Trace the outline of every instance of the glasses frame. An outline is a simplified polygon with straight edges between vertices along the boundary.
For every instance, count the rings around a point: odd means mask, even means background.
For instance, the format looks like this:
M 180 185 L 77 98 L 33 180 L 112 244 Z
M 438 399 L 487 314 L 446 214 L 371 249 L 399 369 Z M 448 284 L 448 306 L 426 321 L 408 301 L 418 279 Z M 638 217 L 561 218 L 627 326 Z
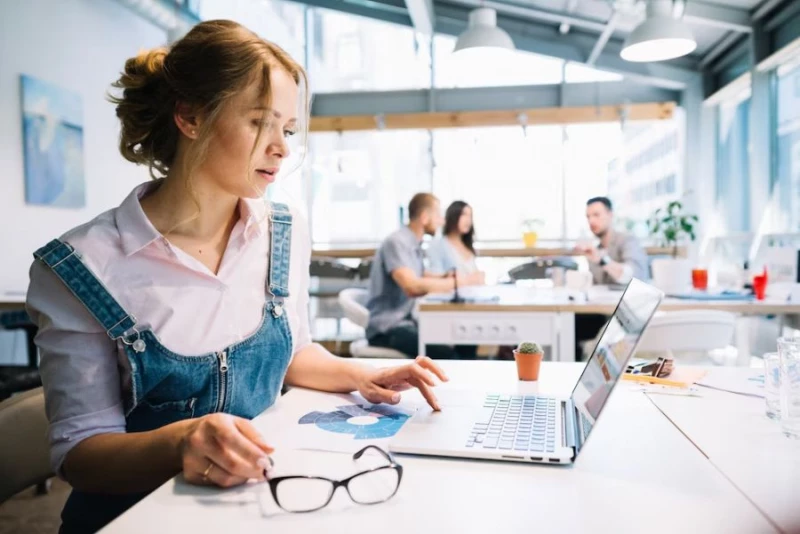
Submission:
M 392 455 L 375 445 L 368 445 L 353 455 L 353 460 L 357 460 L 361 458 L 365 452 L 371 449 L 378 451 L 385 459 L 389 461 L 389 464 L 375 467 L 367 470 L 361 471 L 347 478 L 341 480 L 337 480 L 319 476 L 310 476 L 294 475 L 271 478 L 267 479 L 273 499 L 280 509 L 290 513 L 308 513 L 320 510 L 329 504 L 339 487 L 344 487 L 350 499 L 357 504 L 364 505 L 370 505 L 379 504 L 388 501 L 397 493 L 402 479 L 403 471 L 403 467 L 395 461 Z M 307 510 L 290 510 L 283 507 L 278 498 L 278 487 L 281 482 L 287 480 L 298 480 L 296 479 L 319 480 L 326 481 L 331 483 L 332 487 L 326 502 L 319 507 Z M 361 502 L 355 499 L 350 492 L 349 487 L 349 483 L 354 479 L 363 475 L 387 469 L 395 470 L 398 476 L 397 485 L 391 495 L 382 500 L 373 502 Z

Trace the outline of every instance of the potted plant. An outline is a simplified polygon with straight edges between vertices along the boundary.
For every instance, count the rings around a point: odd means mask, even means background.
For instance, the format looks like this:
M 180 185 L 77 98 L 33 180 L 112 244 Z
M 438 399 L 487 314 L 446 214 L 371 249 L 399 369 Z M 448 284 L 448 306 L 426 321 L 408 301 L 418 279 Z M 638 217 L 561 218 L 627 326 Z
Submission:
M 698 216 L 684 213 L 683 205 L 679 200 L 669 202 L 665 210 L 658 208 L 647 222 L 650 235 L 657 238 L 661 245 L 670 249 L 670 258 L 657 258 L 652 261 L 651 266 L 654 285 L 668 293 L 680 293 L 685 291 L 691 282 L 691 264 L 687 258 L 678 258 L 679 245 L 687 239 L 694 241 L 696 237 L 695 227 L 698 221 Z
M 538 380 L 539 370 L 543 355 L 543 350 L 537 343 L 531 342 L 521 342 L 513 352 L 516 363 L 519 379 L 525 381 L 534 381 Z
M 538 230 L 543 222 L 541 219 L 526 219 L 522 221 L 523 231 L 523 240 L 525 248 L 535 248 L 538 238 Z

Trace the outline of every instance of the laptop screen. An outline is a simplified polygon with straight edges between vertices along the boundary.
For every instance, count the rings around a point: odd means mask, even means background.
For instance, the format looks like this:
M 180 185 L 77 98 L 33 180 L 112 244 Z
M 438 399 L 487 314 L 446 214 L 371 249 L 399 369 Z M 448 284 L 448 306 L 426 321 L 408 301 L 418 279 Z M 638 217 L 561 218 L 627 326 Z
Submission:
M 618 304 L 614 314 L 608 322 L 572 394 L 572 400 L 580 415 L 580 424 L 584 441 L 594 425 L 611 392 L 624 371 L 646 327 L 659 305 L 663 295 L 661 291 L 634 278 L 627 287 Z

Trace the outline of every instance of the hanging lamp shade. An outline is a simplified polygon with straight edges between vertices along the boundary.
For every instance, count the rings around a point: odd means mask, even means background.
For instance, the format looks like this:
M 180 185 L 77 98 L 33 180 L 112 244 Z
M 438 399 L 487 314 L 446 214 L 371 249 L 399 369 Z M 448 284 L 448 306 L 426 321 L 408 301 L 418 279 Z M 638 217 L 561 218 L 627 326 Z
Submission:
M 485 48 L 489 49 L 496 48 L 507 50 L 516 50 L 511 38 L 507 33 L 496 25 L 496 10 L 489 8 L 477 8 L 469 13 L 468 28 L 459 36 L 455 45 L 454 52 L 458 52 L 466 49 Z
M 647 18 L 636 27 L 626 39 L 620 54 L 622 59 L 633 62 L 650 62 L 667 60 L 687 55 L 696 49 L 697 44 L 690 30 L 683 21 L 673 18 L 670 9 L 671 3 L 663 0 L 651 0 L 647 6 Z

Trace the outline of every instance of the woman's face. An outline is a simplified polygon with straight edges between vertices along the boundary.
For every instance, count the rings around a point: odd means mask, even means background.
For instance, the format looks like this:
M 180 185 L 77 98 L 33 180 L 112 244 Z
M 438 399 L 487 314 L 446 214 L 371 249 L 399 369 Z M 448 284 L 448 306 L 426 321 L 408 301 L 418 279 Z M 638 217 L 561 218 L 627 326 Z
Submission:
M 458 230 L 461 235 L 469 233 L 472 228 L 473 224 L 472 213 L 472 208 L 469 206 L 465 206 L 461 213 L 458 223 Z
M 243 92 L 235 96 L 222 111 L 212 129 L 212 135 L 201 172 L 227 192 L 235 196 L 255 198 L 263 196 L 269 184 L 274 183 L 281 166 L 289 155 L 288 138 L 296 132 L 297 118 L 298 85 L 285 69 L 272 67 L 270 77 L 272 103 L 265 102 L 258 83 L 253 83 Z M 261 133 L 257 147 L 253 150 L 260 129 Z

